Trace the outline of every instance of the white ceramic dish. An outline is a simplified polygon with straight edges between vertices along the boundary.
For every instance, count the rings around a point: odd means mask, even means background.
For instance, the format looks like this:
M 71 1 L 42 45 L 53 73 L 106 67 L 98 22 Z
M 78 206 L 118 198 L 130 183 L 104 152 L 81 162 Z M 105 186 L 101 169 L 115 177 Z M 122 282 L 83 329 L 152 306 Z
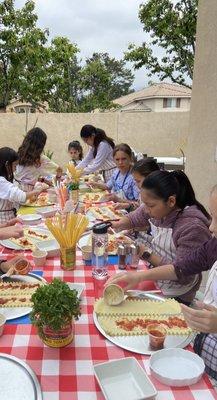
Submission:
M 125 400 L 150 400 L 155 398 L 157 394 L 156 388 L 154 386 L 151 382 L 144 370 L 133 356 L 127 358 L 121 359 L 99 364 L 94 365 L 94 370 L 96 378 L 100 386 L 104 396 L 106 400 L 120 400 L 121 398 Z
M 36 243 L 36 248 L 39 250 L 48 252 L 47 253 L 47 257 L 54 257 L 58 256 L 60 252 L 60 248 L 58 242 L 54 239 L 50 239 L 52 240 L 47 240 L 39 242 Z
M 194 384 L 200 380 L 204 372 L 205 368 L 204 362 L 201 357 L 196 354 L 186 350 L 175 348 L 177 349 L 166 349 L 160 350 L 151 356 L 150 361 L 150 368 L 151 372 L 156 379 L 165 384 L 171 386 L 188 386 Z
M 4 315 L 7 321 L 8 320 L 12 320 L 12 319 L 21 317 L 27 315 L 32 311 L 32 307 L 0 307 L 0 313 Z M 42 281 L 42 282 L 46 283 L 46 280 L 40 276 L 37 275 L 32 273 L 27 274 L 29 275 L 16 275 L 11 277 L 3 281 L 10 282 L 17 282 L 17 281 L 21 282 L 38 283 L 38 281 Z M 0 398 L 1 400 L 1 396 L 0 394 Z
M 76 283 L 66 282 L 67 284 L 70 288 L 72 291 L 73 289 L 77 290 L 78 294 L 79 299 L 80 298 L 83 291 L 85 287 L 85 285 L 81 283 Z
M 57 210 L 57 208 L 50 206 L 52 207 L 44 207 L 36 209 L 36 213 L 40 215 L 44 218 L 48 218 L 54 216 L 56 214 Z
M 41 222 L 41 216 L 36 214 L 29 214 L 25 215 L 19 215 L 19 217 L 24 224 L 27 225 L 33 225 L 37 224 Z

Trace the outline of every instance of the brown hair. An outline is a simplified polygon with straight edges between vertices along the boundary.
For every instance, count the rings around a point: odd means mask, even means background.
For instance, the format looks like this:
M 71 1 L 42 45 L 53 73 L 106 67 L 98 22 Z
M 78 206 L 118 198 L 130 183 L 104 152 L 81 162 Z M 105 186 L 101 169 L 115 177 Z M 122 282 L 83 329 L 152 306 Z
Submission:
M 120 151 L 121 151 L 128 155 L 130 158 L 131 159 L 133 160 L 133 155 L 134 155 L 132 150 L 128 144 L 122 143 L 120 144 L 115 146 L 114 150 L 113 151 L 113 158 L 119 150 Z
M 19 160 L 19 164 L 25 166 L 30 166 L 35 164 L 35 163 L 40 161 L 40 158 L 46 143 L 47 137 L 46 133 L 40 128 L 36 127 L 30 130 L 29 130 L 24 138 L 23 142 L 19 148 L 18 151 Z
M 104 130 L 97 128 L 92 125 L 84 125 L 81 130 L 80 135 L 82 139 L 90 137 L 94 134 L 94 140 L 93 146 L 94 148 L 93 155 L 94 159 L 96 157 L 99 144 L 103 141 L 106 141 L 114 150 L 115 145 L 113 139 L 107 136 Z

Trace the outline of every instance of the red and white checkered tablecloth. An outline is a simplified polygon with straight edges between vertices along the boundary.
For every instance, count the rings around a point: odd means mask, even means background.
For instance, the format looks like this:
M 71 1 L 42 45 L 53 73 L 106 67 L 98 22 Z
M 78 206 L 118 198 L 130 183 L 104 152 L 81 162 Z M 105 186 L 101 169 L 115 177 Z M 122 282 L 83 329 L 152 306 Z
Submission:
M 27 362 L 35 372 L 41 384 L 44 396 L 44 400 L 103 400 L 103 396 L 99 387 L 94 378 L 93 366 L 94 364 L 121 358 L 134 356 L 141 364 L 145 369 L 148 375 L 150 375 L 149 366 L 149 357 L 136 354 L 122 349 L 114 345 L 103 337 L 98 331 L 94 325 L 92 316 L 94 299 L 94 290 L 90 266 L 84 266 L 82 260 L 80 251 L 77 255 L 77 265 L 76 270 L 67 272 L 60 269 L 60 263 L 58 258 L 48 259 L 46 265 L 43 269 L 43 277 L 49 281 L 56 277 L 60 277 L 67 281 L 76 282 L 85 284 L 85 290 L 82 296 L 82 314 L 79 320 L 75 324 L 75 337 L 73 343 L 66 347 L 61 349 L 56 349 L 50 348 L 44 345 L 39 338 L 34 327 L 28 324 L 24 325 L 6 325 L 4 334 L 0 339 L 0 352 L 4 352 L 15 356 Z M 158 391 L 157 400 L 217 400 L 217 394 L 213 388 L 207 375 L 204 375 L 200 382 L 190 387 L 174 388 L 169 387 L 160 383 L 152 377 L 150 378 Z M 113 265 L 108 269 L 111 273 L 116 269 Z M 120 394 L 120 400 L 125 398 L 124 394 Z M 5 250 L 3 255 L 7 254 L 7 250 Z M 30 260 L 32 255 L 27 255 Z

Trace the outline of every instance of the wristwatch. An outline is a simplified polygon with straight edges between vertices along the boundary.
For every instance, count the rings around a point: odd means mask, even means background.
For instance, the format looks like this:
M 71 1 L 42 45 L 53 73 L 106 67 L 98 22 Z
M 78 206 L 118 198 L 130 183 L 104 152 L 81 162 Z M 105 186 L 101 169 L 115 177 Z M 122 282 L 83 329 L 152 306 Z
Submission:
M 149 248 L 147 248 L 143 253 L 141 256 L 141 260 L 142 259 L 146 261 L 148 261 L 150 258 L 153 252 L 153 250 Z

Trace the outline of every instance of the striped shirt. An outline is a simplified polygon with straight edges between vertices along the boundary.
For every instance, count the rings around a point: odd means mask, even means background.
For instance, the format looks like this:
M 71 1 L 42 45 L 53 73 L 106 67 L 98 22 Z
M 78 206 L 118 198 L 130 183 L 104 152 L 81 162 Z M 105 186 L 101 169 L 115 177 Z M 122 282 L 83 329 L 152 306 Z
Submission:
M 117 167 L 113 160 L 113 149 L 109 143 L 105 141 L 103 141 L 99 144 L 95 158 L 93 154 L 95 149 L 91 147 L 88 152 L 84 159 L 76 166 L 79 168 L 84 168 L 84 172 L 85 174 L 89 174 L 98 171 L 103 171 L 105 172 L 113 169 Z M 108 181 L 108 176 L 107 179 Z

